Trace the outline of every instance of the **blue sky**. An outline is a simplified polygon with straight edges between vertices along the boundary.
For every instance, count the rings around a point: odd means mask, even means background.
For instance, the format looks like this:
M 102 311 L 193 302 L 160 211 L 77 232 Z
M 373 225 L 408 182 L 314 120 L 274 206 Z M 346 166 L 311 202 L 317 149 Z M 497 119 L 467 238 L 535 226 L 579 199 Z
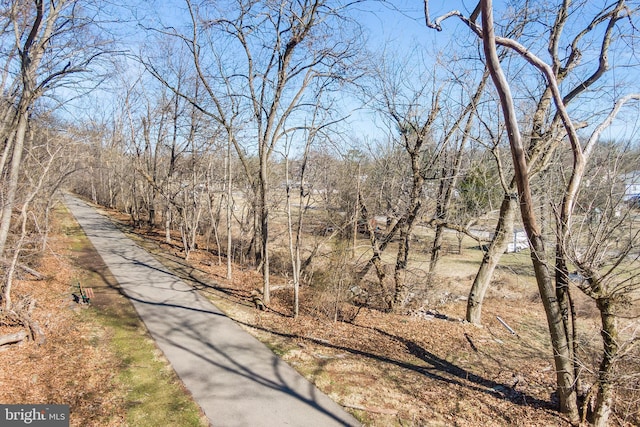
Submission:
M 443 25 L 443 31 L 439 32 L 426 28 L 424 21 L 423 1 L 419 0 L 394 0 L 385 3 L 371 0 L 357 5 L 352 12 L 354 17 L 367 30 L 370 49 L 376 51 L 385 48 L 399 58 L 418 50 L 427 56 L 442 52 L 449 54 L 454 51 L 463 52 L 475 43 L 475 36 L 455 18 L 447 20 Z M 166 24 L 177 24 L 184 19 L 185 8 L 183 0 L 155 1 L 140 0 L 136 2 L 126 2 L 125 6 L 119 5 L 112 6 L 120 9 L 121 20 L 116 31 L 124 36 L 125 46 L 135 50 L 136 45 L 145 39 L 140 25 L 153 26 L 155 20 L 159 18 Z M 355 113 L 352 120 L 353 126 L 358 128 L 356 134 L 364 138 L 378 137 L 381 133 L 380 123 L 375 123 L 371 113 Z M 454 8 L 468 13 L 469 8 L 475 6 L 475 1 L 432 1 L 430 3 L 432 19 Z M 611 130 L 605 133 L 604 137 L 614 137 L 622 135 L 626 138 L 635 135 L 637 112 L 625 115 L 626 123 L 617 122 Z M 130 71 L 132 76 L 137 73 L 135 64 L 131 64 Z M 504 2 L 495 2 L 495 9 L 503 8 Z M 628 87 L 624 90 L 638 89 Z

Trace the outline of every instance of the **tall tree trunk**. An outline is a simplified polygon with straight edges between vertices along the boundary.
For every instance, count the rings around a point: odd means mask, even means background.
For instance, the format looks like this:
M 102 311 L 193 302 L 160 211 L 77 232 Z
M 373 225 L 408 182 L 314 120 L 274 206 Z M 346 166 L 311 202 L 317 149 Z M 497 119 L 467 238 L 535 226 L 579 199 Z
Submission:
M 11 126 L 13 122 L 5 126 L 9 129 L 10 134 L 4 139 L 4 145 L 2 155 L 0 158 L 0 174 L 4 174 L 6 164 L 9 159 L 13 149 L 13 145 L 15 138 L 15 127 Z M 3 134 L 8 130 L 3 129 Z M 17 120 L 17 117 L 14 117 L 13 121 Z M 0 212 L 2 212 L 2 206 L 0 206 Z
M 421 203 L 419 199 L 419 195 L 422 187 L 422 180 L 418 178 L 418 183 L 415 187 L 414 197 L 412 197 L 412 205 L 407 218 L 402 224 L 400 228 L 400 240 L 396 259 L 396 263 L 394 275 L 395 285 L 395 291 L 392 303 L 391 309 L 397 309 L 406 300 L 406 285 L 405 278 L 408 261 L 408 257 L 410 250 L 410 240 L 415 224 L 415 220 L 421 207 Z
M 357 204 L 360 210 L 360 215 L 366 222 L 369 229 L 369 236 L 371 248 L 373 252 L 372 256 L 364 267 L 357 273 L 357 280 L 362 281 L 368 272 L 371 266 L 374 266 L 378 280 L 382 300 L 385 305 L 385 309 L 391 310 L 393 306 L 392 298 L 388 294 L 385 284 L 386 272 L 385 266 L 382 260 L 382 255 L 387 244 L 389 243 L 390 239 L 388 239 L 380 243 L 374 232 L 370 227 L 369 214 L 363 199 L 360 193 L 357 194 Z M 395 231 L 389 233 L 395 234 Z
M 557 382 L 557 391 L 560 402 L 560 408 L 563 413 L 567 414 L 573 424 L 577 424 L 579 420 L 575 383 L 573 353 L 563 316 L 561 307 L 557 299 L 555 287 L 546 257 L 543 239 L 536 231 L 535 224 L 529 218 L 525 219 L 523 214 L 523 222 L 531 244 L 531 255 L 537 283 L 545 311 L 553 348 Z
M 269 235 L 269 221 L 268 217 L 269 213 L 268 204 L 268 184 L 267 163 L 267 159 L 261 157 L 260 172 L 260 223 L 261 227 L 260 232 L 261 242 L 261 254 L 263 282 L 263 302 L 268 305 L 270 302 L 270 276 L 269 249 L 268 241 Z
M 578 363 L 575 358 L 575 353 L 577 345 L 574 339 L 576 335 L 575 324 L 575 317 L 574 308 L 571 299 L 569 285 L 569 274 L 564 244 L 567 240 L 562 237 L 563 227 L 558 225 L 558 234 L 556 246 L 555 283 L 557 301 L 562 315 L 562 320 L 565 330 L 565 335 L 568 341 L 569 358 L 572 359 L 575 381 L 579 380 L 578 376 L 579 368 Z M 562 224 L 562 218 L 557 221 Z M 575 387 L 576 391 L 579 388 Z
M 285 158 L 286 201 L 287 226 L 289 250 L 290 255 L 292 276 L 294 292 L 293 303 L 293 317 L 297 318 L 299 314 L 299 279 L 301 270 L 300 253 L 300 245 L 301 221 L 303 206 L 304 195 L 303 186 L 304 182 L 302 177 L 300 181 L 300 191 L 298 220 L 296 222 L 296 230 L 294 236 L 293 223 L 293 219 L 291 199 L 291 188 L 289 176 L 289 160 L 288 155 Z
M 470 136 L 476 106 L 484 90 L 489 77 L 489 73 L 486 69 L 475 93 L 470 102 L 466 107 L 463 114 L 459 116 L 456 126 L 453 127 L 445 139 L 444 144 L 446 145 L 456 129 L 466 115 L 467 117 L 463 131 L 463 135 L 459 145 L 452 165 L 443 169 L 438 194 L 438 199 L 435 217 L 440 220 L 446 220 L 449 214 L 451 204 L 461 169 L 463 154 Z M 441 250 L 444 228 L 443 224 L 437 224 L 433 245 L 429 269 L 429 273 L 434 273 L 441 254 Z M 459 244 L 459 252 L 461 254 L 462 240 L 460 237 Z
M 227 240 L 226 244 L 227 248 L 227 261 L 226 280 L 232 280 L 233 277 L 232 272 L 232 253 L 233 249 L 232 244 L 232 199 L 233 201 L 232 182 L 231 157 L 231 146 L 232 142 L 230 134 L 228 136 L 226 158 L 226 183 L 227 187 L 226 198 L 226 224 Z
M 18 110 L 19 115 L 15 135 L 13 151 L 11 158 L 9 174 L 6 194 L 4 198 L 4 204 L 0 221 L 0 257 L 2 257 L 5 251 L 5 247 L 10 228 L 13 209 L 17 192 L 25 138 L 27 128 L 28 112 L 26 107 Z
M 517 195 L 512 193 L 505 193 L 500 209 L 499 219 L 495 229 L 495 233 L 488 249 L 484 256 L 473 282 L 468 298 L 466 316 L 466 321 L 476 324 L 481 324 L 482 306 L 486 292 L 490 284 L 495 269 L 508 246 L 514 227 L 515 215 L 517 211 Z
M 429 272 L 434 273 L 441 255 L 444 226 L 441 224 L 437 224 L 436 227 L 433 244 L 432 246 L 429 267 Z M 444 216 L 436 214 L 436 218 L 443 219 Z
M 556 292 L 545 251 L 544 240 L 539 230 L 534 210 L 527 161 L 516 114 L 516 110 L 507 80 L 502 70 L 496 47 L 493 17 L 492 0 L 481 0 L 482 30 L 483 48 L 491 76 L 499 96 L 507 130 L 514 167 L 514 173 L 519 195 L 521 216 L 531 247 L 531 256 L 536 279 L 546 315 L 553 347 L 557 381 L 557 389 L 561 411 L 567 415 L 573 424 L 579 424 L 579 417 L 574 380 L 573 361 L 560 305 L 557 300 Z
M 151 229 L 155 226 L 156 208 L 156 190 L 152 188 L 151 191 L 150 189 L 151 193 L 149 196 L 148 219 L 148 225 Z
M 619 348 L 618 345 L 618 332 L 616 319 L 612 300 L 608 298 L 598 298 L 596 301 L 601 317 L 602 327 L 601 334 L 603 339 L 604 347 L 603 358 L 599 367 L 598 380 L 598 393 L 594 418 L 594 427 L 606 427 L 612 410 L 612 404 L 614 393 L 613 375 L 612 371 Z
M 395 288 L 392 309 L 397 309 L 405 302 L 406 296 L 406 271 L 408 259 L 410 240 L 410 233 L 407 226 L 404 226 L 400 231 L 400 240 L 398 246 L 398 251 L 396 259 L 396 264 L 394 274 Z
M 455 176 L 458 172 L 461 158 L 461 154 L 463 146 L 460 147 L 457 158 L 457 162 L 452 166 L 453 171 L 449 172 L 447 167 L 446 154 L 444 161 L 445 165 L 442 169 L 438 193 L 436 209 L 434 217 L 438 220 L 445 220 L 448 215 L 452 192 L 451 190 L 453 183 L 449 182 L 450 178 L 449 173 L 451 173 Z M 443 236 L 445 228 L 442 224 L 438 223 L 436 227 L 429 266 L 429 272 L 434 273 L 441 256 Z
M 171 232 L 172 214 L 171 205 L 167 200 L 165 207 L 164 220 L 165 218 L 165 241 L 168 245 L 172 243 Z

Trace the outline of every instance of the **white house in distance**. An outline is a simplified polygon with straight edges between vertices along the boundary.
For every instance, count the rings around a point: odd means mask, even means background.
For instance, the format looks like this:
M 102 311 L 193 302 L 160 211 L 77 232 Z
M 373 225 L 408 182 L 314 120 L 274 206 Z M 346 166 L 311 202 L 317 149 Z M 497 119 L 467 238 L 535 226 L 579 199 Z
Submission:
M 525 230 L 519 229 L 514 229 L 513 233 L 512 240 L 508 245 L 506 253 L 512 253 L 519 252 L 522 250 L 529 248 L 529 242 L 528 237 Z
M 624 184 L 624 192 L 623 201 L 640 201 L 640 170 L 635 170 L 625 174 L 620 177 Z
M 529 242 L 527 234 L 526 236 L 526 231 L 522 229 L 514 228 L 511 239 L 504 253 L 516 253 L 529 248 Z M 477 230 L 473 230 L 473 234 L 481 238 L 488 240 L 492 240 L 496 233 Z

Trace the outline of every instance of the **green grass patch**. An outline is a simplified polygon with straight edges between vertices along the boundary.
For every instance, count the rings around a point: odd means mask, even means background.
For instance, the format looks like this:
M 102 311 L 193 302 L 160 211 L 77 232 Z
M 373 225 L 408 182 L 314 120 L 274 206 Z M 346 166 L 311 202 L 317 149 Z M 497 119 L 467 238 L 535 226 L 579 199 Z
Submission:
M 96 300 L 89 309 L 80 311 L 80 320 L 105 331 L 100 337 L 91 338 L 89 345 L 102 346 L 114 355 L 116 362 L 113 367 L 116 373 L 113 385 L 119 398 L 125 408 L 127 425 L 139 427 L 174 426 L 209 426 L 208 421 L 148 333 L 130 301 L 113 286 L 114 280 L 100 259 L 95 250 L 73 218 L 66 209 L 60 209 L 62 228 L 61 232 L 69 237 L 72 255 L 80 275 L 70 286 L 72 292 L 77 281 L 96 288 Z
M 118 373 L 116 380 L 117 386 L 124 391 L 128 425 L 143 427 L 147 426 L 152 427 L 163 425 L 186 426 L 199 426 L 208 425 L 204 419 L 199 408 L 192 400 L 175 373 L 156 346 L 139 320 L 132 306 L 123 300 L 128 306 L 100 311 L 96 310 L 86 310 L 86 317 L 91 317 L 111 331 L 110 346 L 119 362 Z

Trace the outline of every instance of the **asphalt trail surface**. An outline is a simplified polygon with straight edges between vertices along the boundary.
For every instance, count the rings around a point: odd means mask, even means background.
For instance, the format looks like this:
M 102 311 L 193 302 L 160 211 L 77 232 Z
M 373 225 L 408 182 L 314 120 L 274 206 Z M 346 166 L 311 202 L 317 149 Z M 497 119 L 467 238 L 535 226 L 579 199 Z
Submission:
M 309 427 L 336 426 L 360 426 L 354 418 L 274 354 L 265 346 L 237 325 L 208 300 L 173 274 L 151 255 L 116 228 L 110 220 L 82 201 L 71 196 L 65 196 L 65 202 L 119 284 L 124 293 L 129 297 L 153 338 L 214 427 L 294 426 Z

